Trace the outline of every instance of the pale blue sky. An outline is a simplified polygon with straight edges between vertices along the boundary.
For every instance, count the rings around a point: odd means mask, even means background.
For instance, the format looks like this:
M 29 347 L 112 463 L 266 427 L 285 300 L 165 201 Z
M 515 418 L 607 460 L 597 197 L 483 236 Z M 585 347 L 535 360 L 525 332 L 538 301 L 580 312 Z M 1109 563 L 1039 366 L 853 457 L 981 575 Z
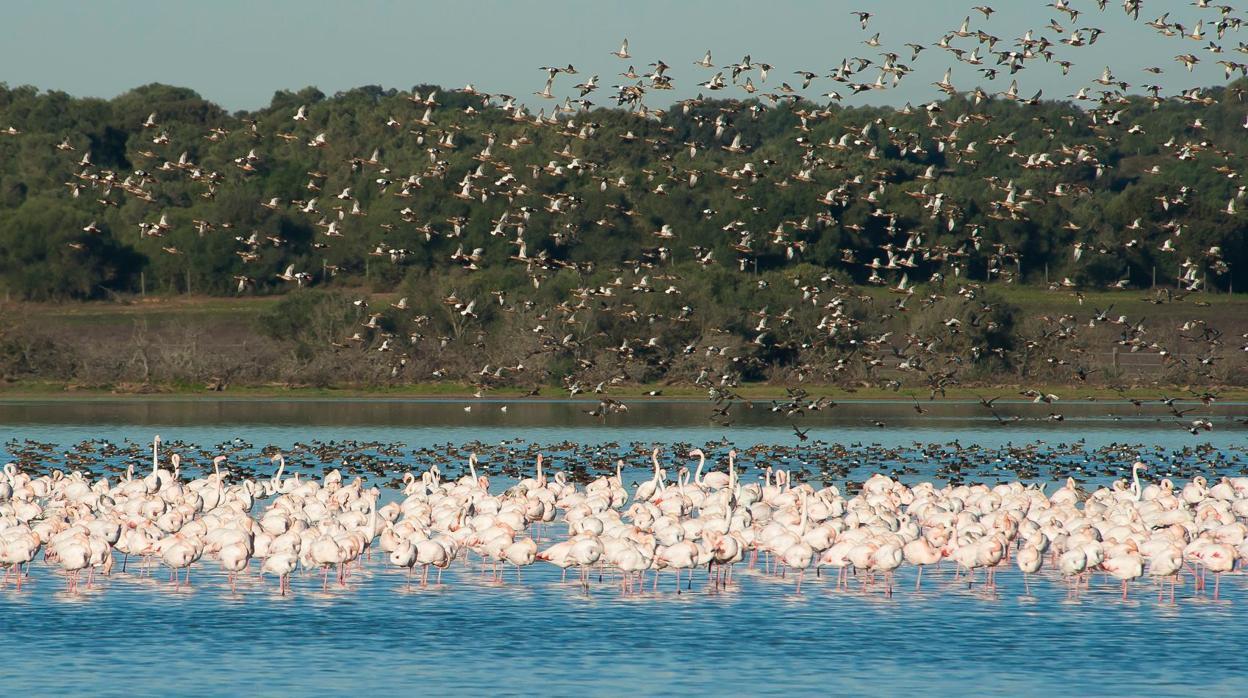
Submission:
M 603 88 L 589 98 L 600 104 L 630 62 L 639 70 L 659 57 L 672 66 L 677 89 L 648 99 L 656 107 L 701 91 L 696 84 L 715 73 L 692 65 L 709 48 L 720 67 L 747 55 L 776 66 L 762 92 L 786 80 L 799 87 L 792 70 L 803 68 L 825 75 L 845 57 L 862 56 L 878 61 L 880 50 L 893 50 L 909 63 L 908 41 L 930 46 L 912 65 L 916 70 L 895 90 L 852 97 L 847 89 L 821 77 L 806 94 L 812 98 L 832 88 L 845 95 L 847 104 L 920 102 L 941 96 L 930 84 L 957 61 L 931 45 L 971 14 L 971 29 L 982 28 L 1010 45 L 1029 28 L 1055 41 L 1064 36 L 1043 28 L 1054 18 L 1065 28 L 1097 26 L 1107 31 L 1093 47 L 1054 49 L 1076 65 L 1065 79 L 1055 65 L 1035 61 L 1017 76 L 1025 96 L 1042 87 L 1046 97 L 1066 97 L 1111 65 L 1117 77 L 1138 85 L 1162 84 L 1168 93 L 1190 86 L 1223 84 L 1223 71 L 1203 42 L 1163 37 L 1142 23 L 1168 10 L 1171 18 L 1191 28 L 1202 16 L 1210 25 L 1218 14 L 1181 2 L 1147 2 L 1138 23 L 1127 18 L 1116 0 L 1101 14 L 1092 0 L 1069 0 L 1084 13 L 1076 24 L 1038 0 L 986 0 L 998 10 L 989 21 L 969 8 L 984 1 L 914 0 L 908 1 L 778 0 L 612 1 L 532 0 L 515 2 L 454 0 L 424 2 L 303 0 L 5 0 L 0 25 L 0 81 L 63 90 L 75 95 L 108 97 L 152 81 L 188 87 L 232 110 L 266 106 L 275 90 L 314 85 L 328 93 L 368 83 L 403 89 L 425 82 L 457 88 L 471 81 L 481 90 L 514 94 L 535 107 L 545 77 L 539 66 L 574 64 L 582 74 L 557 79 L 555 93 L 576 95 L 570 86 L 596 72 Z M 1007 88 L 1008 75 L 990 84 L 963 63 L 952 81 L 961 90 L 982 84 L 988 92 Z M 1178 53 L 1196 53 L 1202 61 L 1193 75 L 1173 59 Z M 1223 42 L 1228 60 L 1248 60 L 1230 49 L 1248 37 L 1230 34 Z M 876 13 L 865 33 L 848 12 L 861 9 Z M 609 55 L 628 36 L 633 59 L 624 61 Z M 860 43 L 878 31 L 883 45 L 875 49 Z M 1154 64 L 1166 72 L 1155 77 L 1140 70 Z M 856 79 L 872 82 L 877 72 L 870 68 Z M 974 39 L 957 39 L 957 45 L 973 50 Z M 719 96 L 744 96 L 739 90 L 723 90 Z

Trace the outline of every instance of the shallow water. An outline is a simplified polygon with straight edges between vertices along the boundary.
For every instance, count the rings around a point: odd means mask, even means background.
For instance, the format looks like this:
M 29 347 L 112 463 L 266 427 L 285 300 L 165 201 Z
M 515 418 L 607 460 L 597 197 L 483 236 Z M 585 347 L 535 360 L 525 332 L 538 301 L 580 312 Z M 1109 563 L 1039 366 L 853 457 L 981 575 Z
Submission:
M 1090 590 L 1073 600 L 1060 580 L 1041 573 L 1026 594 L 1017 571 L 1001 572 L 995 594 L 953 579 L 952 566 L 924 571 L 922 591 L 914 591 L 915 569 L 901 568 L 892 599 L 879 588 L 835 590 L 833 580 L 808 574 L 799 597 L 791 580 L 766 577 L 757 570 L 737 569 L 737 583 L 719 594 L 704 587 L 705 571 L 695 573 L 691 589 L 676 595 L 674 575 L 663 576 L 659 591 L 623 598 L 608 576 L 586 594 L 540 563 L 493 584 L 475 561 L 466 567 L 457 562 L 439 586 L 422 589 L 378 561 L 323 594 L 319 576 L 295 577 L 293 596 L 284 598 L 253 570 L 234 597 L 213 562 L 195 566 L 190 590 L 173 591 L 163 568 L 142 577 L 132 566 L 77 597 L 66 597 L 61 576 L 38 564 L 20 595 L 8 583 L 0 595 L 0 683 L 4 694 L 276 695 L 324 693 L 585 694 L 875 694 L 1050 695 L 1055 694 L 1138 695 L 1248 692 L 1248 671 L 1235 650 L 1248 644 L 1248 585 L 1240 575 L 1223 576 L 1220 602 L 1192 588 L 1190 576 L 1178 589 L 1178 604 L 1160 603 L 1150 582 L 1135 583 L 1125 603 L 1116 584 L 1094 578 Z M 640 404 L 603 422 L 580 413 L 592 403 L 511 403 L 506 414 L 491 402 L 442 402 L 124 401 L 0 403 L 0 435 L 68 445 L 90 438 L 146 443 L 155 434 L 208 447 L 238 437 L 255 446 L 349 439 L 404 443 L 408 450 L 447 443 L 496 442 L 522 437 L 531 442 L 700 444 L 727 436 L 735 446 L 799 443 L 787 419 L 757 404 L 729 428 L 708 424 L 705 403 Z M 1000 405 L 999 413 L 1026 419 L 1001 427 L 973 407 L 936 404 L 920 417 L 907 405 L 846 405 L 800 420 L 813 440 L 895 446 L 954 440 L 983 446 L 1084 441 L 1083 452 L 1122 443 L 1171 451 L 1207 443 L 1230 459 L 1240 458 L 1248 431 L 1231 419 L 1248 413 L 1244 405 L 1216 405 L 1214 431 L 1191 436 L 1154 408 L 1139 416 L 1131 405 L 1063 405 L 1066 422 L 1053 423 L 1031 405 Z

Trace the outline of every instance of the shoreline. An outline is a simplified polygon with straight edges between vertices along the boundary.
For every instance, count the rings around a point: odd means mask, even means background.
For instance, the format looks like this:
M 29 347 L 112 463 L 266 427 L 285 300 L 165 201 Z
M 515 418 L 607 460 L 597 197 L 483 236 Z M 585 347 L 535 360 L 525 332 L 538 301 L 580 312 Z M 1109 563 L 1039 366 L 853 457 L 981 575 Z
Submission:
M 530 396 L 525 388 L 497 388 L 475 398 L 473 386 L 455 383 L 417 384 L 388 387 L 237 386 L 215 391 L 201 385 L 134 385 L 86 387 L 50 382 L 18 382 L 0 386 L 0 401 L 115 400 L 225 401 L 330 400 L 376 401 L 573 402 L 596 403 L 602 398 L 638 400 L 649 402 L 706 402 L 707 390 L 692 386 L 637 385 L 616 387 L 600 395 L 584 393 L 569 397 L 565 388 L 543 387 L 540 395 Z M 1157 404 L 1163 395 L 1185 403 L 1201 402 L 1188 386 L 1161 386 L 1133 387 L 1120 391 L 1102 386 L 1045 385 L 1041 386 L 997 385 L 946 388 L 946 395 L 930 399 L 927 391 L 896 391 L 872 387 L 850 390 L 838 386 L 806 385 L 807 401 L 825 397 L 840 402 L 918 402 L 922 405 L 937 402 L 978 402 L 979 398 L 998 398 L 998 404 L 1040 404 L 1019 393 L 1029 388 L 1061 397 L 1052 404 L 1097 402 L 1130 404 L 1131 398 Z M 786 401 L 788 397 L 784 386 L 762 384 L 742 386 L 732 390 L 743 401 Z M 1206 389 L 1218 396 L 1214 404 L 1248 402 L 1248 387 L 1214 387 Z M 661 395 L 646 394 L 658 390 Z

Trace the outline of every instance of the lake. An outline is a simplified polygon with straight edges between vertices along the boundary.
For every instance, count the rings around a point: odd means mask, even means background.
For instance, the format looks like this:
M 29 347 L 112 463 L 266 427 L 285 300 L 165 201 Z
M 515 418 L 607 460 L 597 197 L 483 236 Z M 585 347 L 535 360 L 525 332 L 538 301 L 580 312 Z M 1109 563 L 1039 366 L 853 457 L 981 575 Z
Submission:
M 791 582 L 738 566 L 739 583 L 721 592 L 705 587 L 706 570 L 695 571 L 691 588 L 676 594 L 674 578 L 664 574 L 659 591 L 623 597 L 609 579 L 585 592 L 542 562 L 493 582 L 475 557 L 448 570 L 440 587 L 409 586 L 403 573 L 376 556 L 346 584 L 322 593 L 319 575 L 294 576 L 291 596 L 278 596 L 272 577 L 260 578 L 255 564 L 233 595 L 214 561 L 195 565 L 190 589 L 171 590 L 166 570 L 118 572 L 77 596 L 66 595 L 61 573 L 38 562 L 20 595 L 8 583 L 0 593 L 0 684 L 11 695 L 431 694 L 550 695 L 826 694 L 1093 695 L 1246 694 L 1248 673 L 1236 650 L 1248 644 L 1248 587 L 1237 573 L 1223 576 L 1220 601 L 1192 589 L 1190 576 L 1180 582 L 1178 604 L 1159 603 L 1152 582 L 1140 579 L 1123 602 L 1117 582 L 1098 575 L 1077 599 L 1046 566 L 1026 594 L 1016 568 L 1001 572 L 995 592 L 955 579 L 951 563 L 924 571 L 922 589 L 916 592 L 914 568 L 900 568 L 893 597 L 808 573 L 799 596 Z M 397 472 L 479 449 L 495 490 L 510 482 L 501 465 L 511 453 L 527 459 L 531 443 L 549 447 L 557 469 L 592 450 L 607 464 L 625 456 L 631 482 L 648 478 L 646 449 L 657 444 L 669 459 L 676 443 L 711 447 L 720 468 L 728 443 L 742 450 L 748 478 L 757 478 L 761 464 L 800 470 L 843 486 L 878 469 L 909 468 L 903 480 L 934 479 L 948 462 L 973 458 L 1034 459 L 1049 468 L 1079 468 L 1084 481 L 1103 484 L 1139 455 L 1178 474 L 1217 460 L 1219 471 L 1237 474 L 1245 465 L 1245 404 L 1215 404 L 1178 420 L 1157 404 L 1061 402 L 1062 422 L 1047 418 L 1056 406 L 998 402 L 1004 425 L 975 403 L 904 403 L 850 403 L 797 417 L 771 412 L 769 402 L 732 408 L 732 426 L 712 424 L 708 403 L 630 401 L 630 410 L 601 419 L 585 414 L 596 402 L 350 400 L 100 399 L 0 402 L 5 455 L 58 465 L 72 446 L 91 439 L 146 447 L 156 432 L 193 460 L 231 443 L 231 460 L 268 473 L 267 445 L 277 446 L 312 473 L 323 467 L 306 444 L 353 441 L 388 473 L 369 480 L 381 486 Z M 1215 429 L 1192 436 L 1177 424 L 1207 414 Z M 999 467 L 965 477 L 969 481 L 1005 478 Z M 821 452 L 856 461 L 838 472 Z M 26 440 L 53 447 L 30 455 Z M 114 456 L 114 468 L 136 457 Z

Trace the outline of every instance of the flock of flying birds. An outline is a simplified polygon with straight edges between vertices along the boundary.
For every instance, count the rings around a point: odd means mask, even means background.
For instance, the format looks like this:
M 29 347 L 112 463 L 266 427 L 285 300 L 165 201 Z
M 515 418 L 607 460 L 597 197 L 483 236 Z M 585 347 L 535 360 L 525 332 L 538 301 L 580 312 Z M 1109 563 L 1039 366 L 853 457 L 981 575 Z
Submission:
M 439 336 L 430 317 L 413 313 L 406 298 L 385 305 L 364 297 L 356 301 L 361 325 L 334 345 L 384 354 L 400 376 L 415 352 L 472 342 L 486 303 L 504 313 L 526 313 L 542 351 L 574 353 L 578 364 L 563 380 L 569 394 L 601 394 L 629 380 L 633 366 L 668 368 L 683 357 L 702 357 L 693 382 L 709 391 L 719 420 L 729 421 L 735 390 L 758 350 L 827 348 L 833 358 L 824 364 L 800 363 L 784 378 L 789 383 L 862 374 L 894 390 L 910 380 L 934 397 L 958 382 L 963 366 L 1024 350 L 1076 386 L 1098 370 L 1086 356 L 1089 327 L 1103 327 L 1095 338 L 1124 352 L 1149 354 L 1212 382 L 1228 338 L 1203 319 L 1176 328 L 1182 347 L 1160 341 L 1156 327 L 1106 308 L 1044 317 L 1042 335 L 1015 349 L 978 343 L 962 353 L 952 338 L 982 324 L 994 329 L 983 285 L 966 277 L 967 258 L 983 253 L 990 279 L 1012 281 L 1022 251 L 987 239 L 981 226 L 965 223 L 966 209 L 940 186 L 943 169 L 930 165 L 906 191 L 934 227 L 964 235 L 961 245 L 936 244 L 879 203 L 895 184 L 888 171 L 854 175 L 837 162 L 841 156 L 878 161 L 885 146 L 916 154 L 935 147 L 953 168 L 973 168 L 984 150 L 1007 152 L 1020 171 L 1107 170 L 1099 155 L 1102 145 L 1128 138 L 1167 138 L 1161 151 L 1179 161 L 1206 161 L 1233 182 L 1240 176 L 1228 144 L 1210 142 L 1198 117 L 1180 134 L 1147 134 L 1126 116 L 1133 87 L 1155 105 L 1170 99 L 1199 107 L 1215 103 L 1200 87 L 1165 96 L 1158 85 L 1130 85 L 1107 66 L 1091 84 L 1077 86 L 1071 95 L 1094 139 L 1070 146 L 1060 123 L 1047 125 L 1048 148 L 1022 153 L 1012 131 L 976 143 L 964 133 L 990 124 L 992 117 L 973 108 L 994 98 L 1034 106 L 1042 97 L 1019 86 L 1026 70 L 1070 70 L 1081 48 L 1095 44 L 1105 31 L 1086 22 L 1090 10 L 1106 11 L 1107 2 L 1054 1 L 1050 23 L 1012 39 L 990 34 L 993 7 L 979 6 L 931 43 L 888 44 L 870 12 L 851 13 L 863 30 L 867 56 L 845 57 L 830 73 L 798 68 L 777 79 L 777 67 L 749 56 L 722 66 L 708 53 L 691 63 L 705 76 L 697 85 L 710 96 L 732 95 L 712 117 L 697 111 L 703 98 L 681 100 L 673 108 L 694 115 L 707 139 L 676 142 L 670 125 L 620 139 L 660 153 L 661 168 L 611 176 L 619 167 L 586 154 L 600 134 L 589 97 L 606 87 L 570 65 L 542 67 L 548 77 L 534 96 L 552 107 L 534 113 L 515 96 L 484 93 L 470 84 L 459 91 L 478 101 L 457 119 L 495 110 L 517 125 L 514 137 L 486 133 L 469 161 L 460 150 L 466 137 L 458 127 L 442 127 L 437 91 L 409 94 L 410 112 L 390 115 L 386 127 L 409 131 L 430 156 L 423 172 L 393 172 L 370 144 L 351 144 L 362 155 L 309 172 L 306 199 L 266 198 L 255 205 L 304 218 L 319 231 L 315 247 L 327 248 L 368 226 L 369 207 L 397 207 L 405 228 L 429 245 L 442 238 L 450 260 L 470 273 L 496 264 L 523 268 L 535 288 L 559 270 L 592 271 L 594 265 L 547 254 L 547 243 L 574 245 L 577 231 L 569 213 L 609 228 L 619 216 L 636 219 L 638 202 L 716 180 L 746 202 L 758 186 L 807 189 L 829 212 L 793 221 L 777 215 L 774 230 L 759 231 L 707 209 L 703 219 L 720 222 L 737 258 L 731 264 L 703 246 L 689 250 L 696 262 L 747 271 L 761 253 L 798 261 L 814 235 L 837 222 L 835 211 L 864 200 L 887 226 L 889 239 L 869 261 L 845 249 L 843 261 L 870 269 L 869 283 L 892 292 L 884 301 L 827 273 L 793 280 L 788 308 L 742 308 L 754 330 L 752 343 L 701 337 L 677 346 L 671 332 L 699 312 L 687 303 L 674 313 L 645 312 L 638 306 L 647 293 L 681 298 L 689 289 L 666 266 L 680 251 L 681 231 L 666 223 L 645 232 L 655 243 L 607 284 L 572 288 L 564 300 L 548 308 L 511 300 L 500 290 L 486 298 L 451 293 L 441 300 L 455 332 Z M 324 149 L 337 138 L 332 127 L 318 122 L 316 106 L 302 105 L 276 133 L 264 132 L 256 121 L 234 132 L 215 127 L 206 138 L 238 144 L 237 176 L 196 162 L 166 133 L 160 113 L 144 121 L 152 146 L 139 153 L 157 165 L 128 174 L 101 169 L 68 135 L 58 147 L 77 162 L 68 186 L 73 196 L 93 195 L 104 206 L 157 201 L 164 180 L 193 181 L 207 200 L 281 151 L 254 145 L 282 139 L 293 148 Z M 966 96 L 971 111 L 947 119 L 939 102 L 896 109 L 897 123 L 881 115 L 822 143 L 806 136 L 844 97 L 896 88 L 921 60 L 972 66 L 988 81 L 1010 80 L 999 92 L 955 87 L 952 67 L 932 86 L 942 94 Z M 1145 24 L 1180 47 L 1172 60 L 1188 72 L 1205 60 L 1222 65 L 1227 79 L 1248 74 L 1248 65 L 1230 58 L 1248 50 L 1227 40 L 1244 22 L 1234 8 L 1198 0 L 1183 23 L 1167 12 Z M 1222 249 L 1181 247 L 1185 211 L 1197 193 L 1185 185 L 1156 201 L 1171 217 L 1159 253 L 1189 252 L 1175 287 L 1148 298 L 1154 303 L 1195 302 L 1208 277 L 1229 271 Z M 432 181 L 456 182 L 451 193 L 470 208 L 506 201 L 504 212 L 488 221 L 489 235 L 515 245 L 505 258 L 463 242 L 472 214 L 441 221 L 419 220 L 406 203 Z M 646 103 L 675 85 L 670 64 L 657 59 L 639 71 L 627 39 L 612 54 L 627 68 L 609 98 L 649 127 L 668 113 Z M 794 138 L 803 153 L 792 170 L 751 150 L 738 125 L 781 105 L 798 117 Z M 1034 210 L 1078 199 L 1088 188 L 1071 181 L 1040 192 L 994 176 L 989 220 L 1026 221 Z M 935 328 L 898 337 L 874 324 L 920 305 L 926 309 L 950 297 L 963 302 L 970 316 L 946 318 Z M 194 224 L 200 236 L 234 229 L 244 263 L 258 262 L 262 248 L 287 241 L 238 231 L 234 221 L 198 219 Z M 585 215 L 587 203 L 560 185 L 587 176 L 630 202 Z M 585 326 L 592 313 L 610 313 L 635 323 L 639 334 L 611 347 Z M 533 148 L 532 129 L 564 142 L 547 165 L 522 169 L 509 164 L 507 154 Z M 481 394 L 502 383 L 525 383 L 525 361 L 490 361 L 473 377 Z M 1146 224 L 1137 218 L 1116 244 L 1079 239 L 1071 251 L 1074 260 L 1136 247 Z M 292 287 L 326 283 L 336 268 L 302 269 L 291 263 L 275 277 Z M 164 238 L 175 228 L 168 213 L 151 204 L 139 231 L 144 238 Z M 399 243 L 381 242 L 369 256 L 401 265 L 411 252 Z M 786 410 L 823 408 L 795 387 Z M 240 273 L 235 279 L 240 293 L 272 279 Z M 1225 205 L 1226 216 L 1237 216 L 1246 187 L 1239 185 Z M 708 150 L 730 163 L 718 169 L 698 168 Z M 1083 301 L 1073 282 L 1065 278 L 1050 285 Z M 1121 9 L 1138 22 L 1142 1 L 1124 0 Z M 596 415 L 627 408 L 605 396 Z M 816 83 L 827 86 L 819 102 L 805 96 Z M 1051 404 L 1057 396 L 1029 390 L 1024 395 Z M 1243 99 L 1242 90 L 1231 87 L 1221 99 Z M 389 240 L 402 237 L 393 225 L 384 224 Z M 438 368 L 422 379 L 451 377 Z M 90 235 L 101 231 L 94 221 L 82 229 Z M 799 320 L 812 310 L 818 322 Z M 937 270 L 920 280 L 919 268 Z M 172 243 L 163 252 L 182 254 Z

